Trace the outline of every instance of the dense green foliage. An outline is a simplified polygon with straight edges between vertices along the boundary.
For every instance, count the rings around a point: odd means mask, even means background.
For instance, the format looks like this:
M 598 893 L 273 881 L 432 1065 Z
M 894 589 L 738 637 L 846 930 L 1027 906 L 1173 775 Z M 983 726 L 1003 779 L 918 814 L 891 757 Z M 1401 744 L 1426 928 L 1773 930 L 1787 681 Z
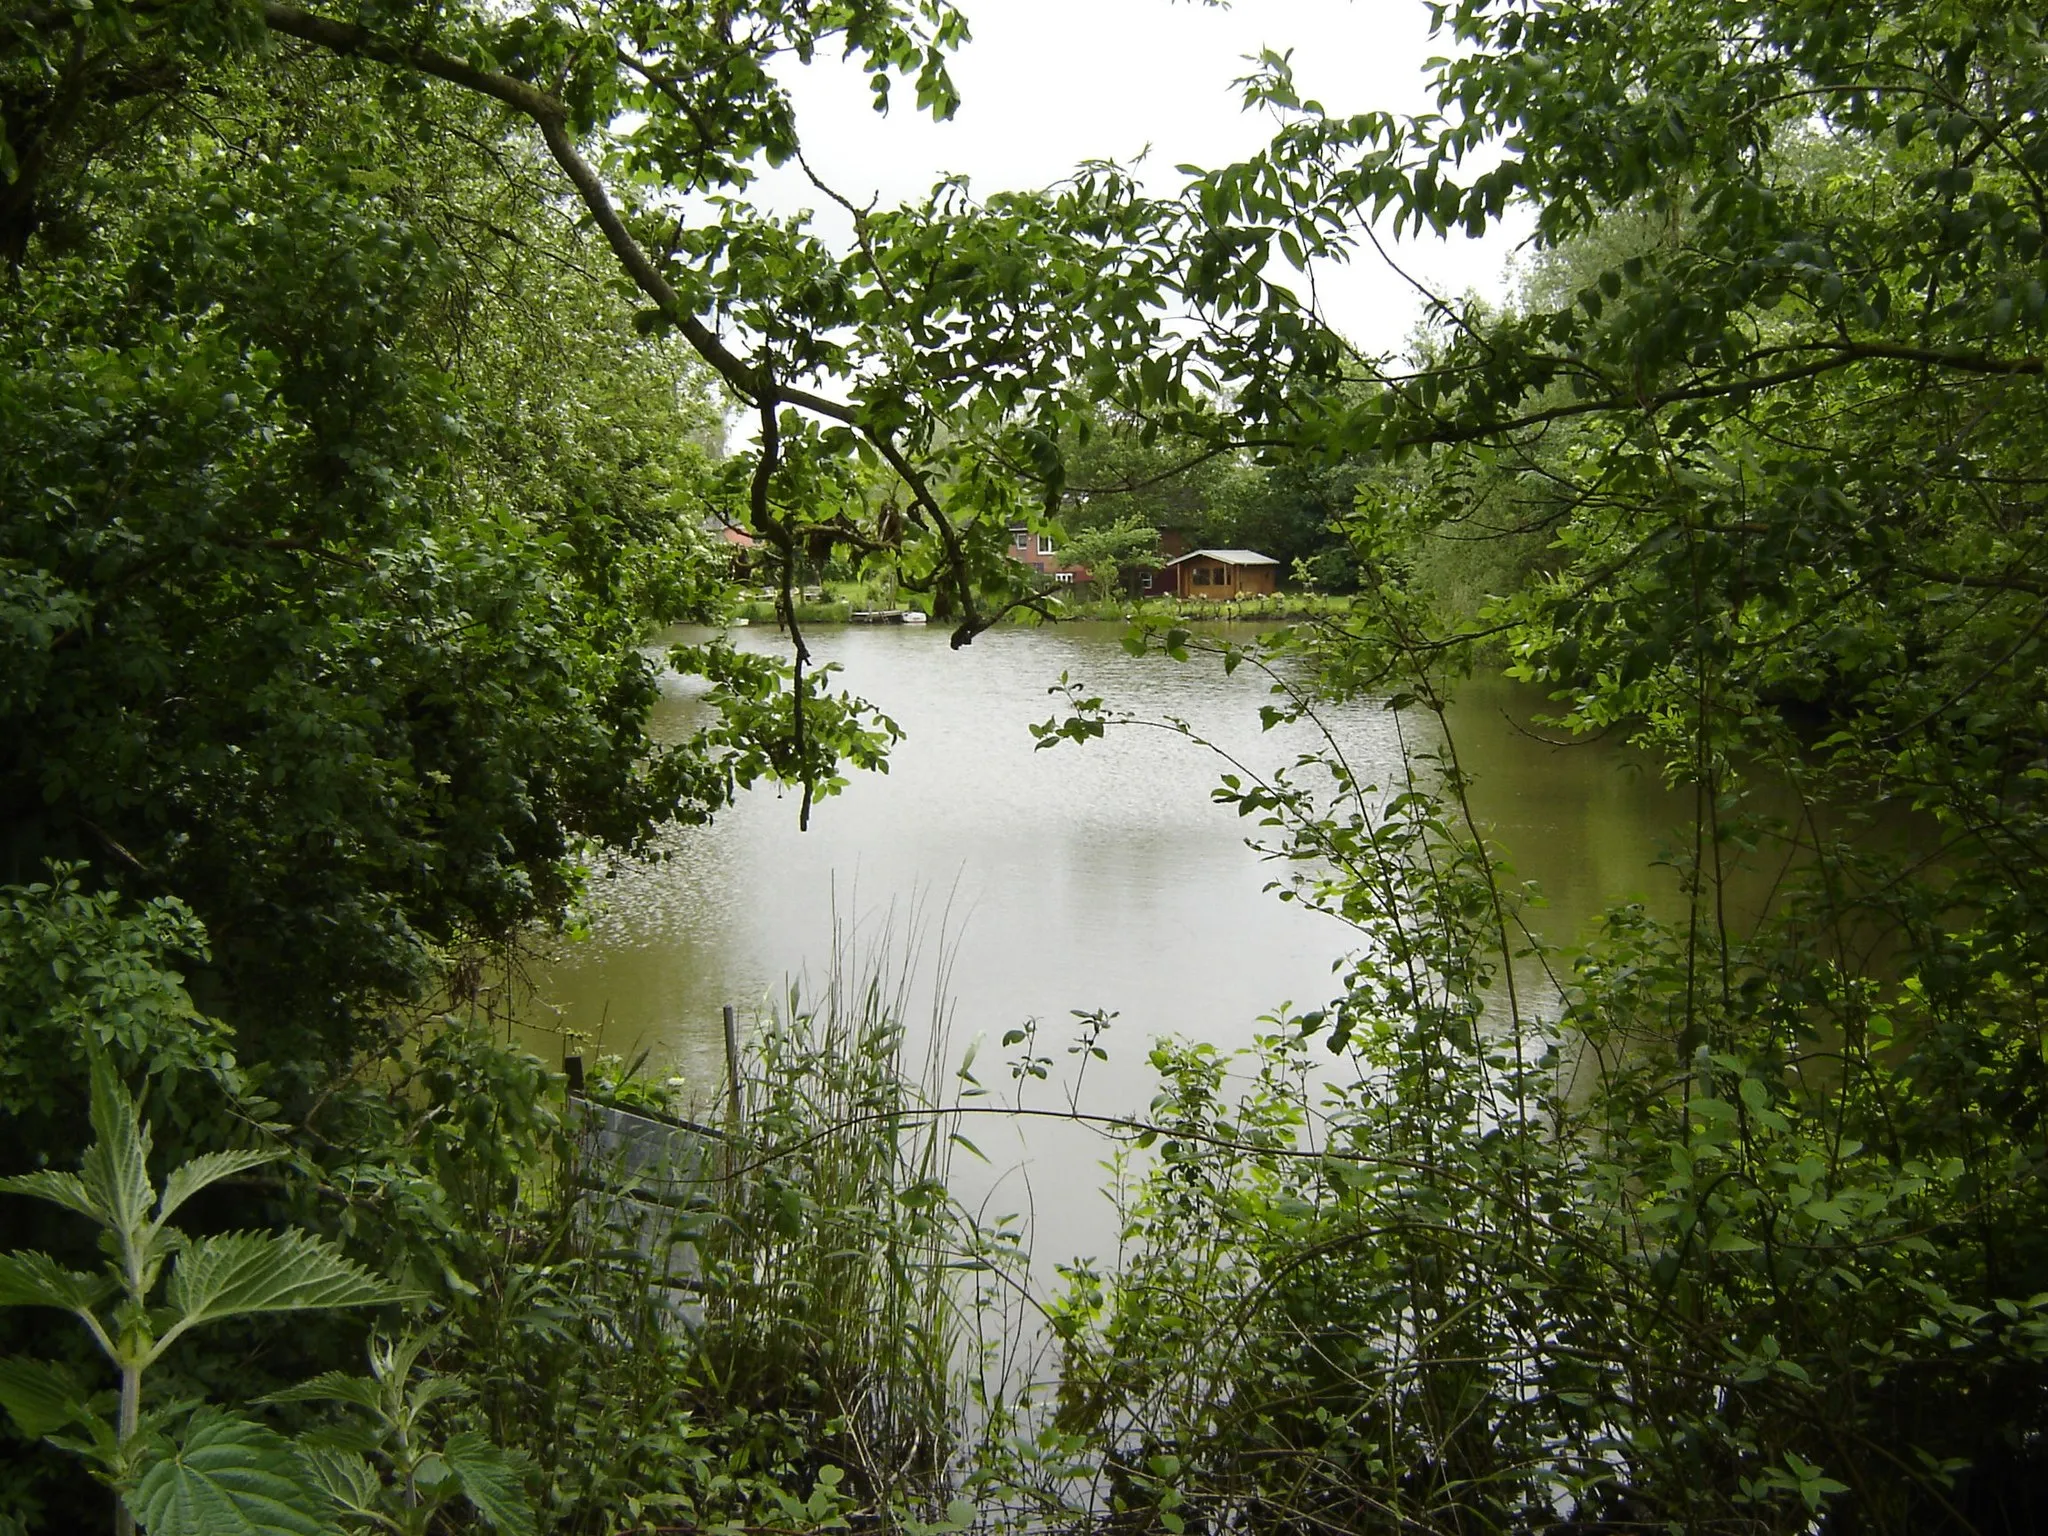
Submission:
M 713 418 L 680 358 L 622 333 L 611 295 L 574 270 L 590 253 L 489 177 L 516 148 L 459 106 L 390 115 L 346 73 L 310 67 L 266 81 L 229 79 L 201 116 L 188 103 L 127 157 L 88 168 L 74 183 L 78 244 L 22 266 L 9 282 L 4 379 L 6 638 L 5 860 L 18 880 L 51 854 L 82 858 L 140 891 L 177 893 L 207 922 L 214 1005 L 246 1029 L 292 1031 L 262 1055 L 317 1064 L 353 1050 L 365 1005 L 413 998 L 463 943 L 501 941 L 565 906 L 580 837 L 631 847 L 668 816 L 701 814 L 722 793 L 697 757 L 655 753 L 643 730 L 654 670 L 635 648 L 650 623 L 710 610 L 717 586 L 692 544 L 700 439 Z
M 104 1413 L 74 1373 L 30 1359 L 10 1359 L 0 1366 L 0 1399 L 21 1429 L 81 1453 L 122 1496 L 117 1529 L 200 1534 L 269 1522 L 286 1528 L 318 1519 L 321 1502 L 279 1438 L 252 1419 L 207 1408 L 171 1410 L 185 1425 L 175 1442 L 166 1435 L 163 1414 L 143 1409 L 144 1378 L 186 1332 L 239 1316 L 379 1305 L 398 1299 L 398 1292 L 324 1243 L 295 1232 L 192 1236 L 169 1223 L 178 1210 L 210 1186 L 279 1158 L 281 1149 L 205 1153 L 172 1169 L 159 1193 L 148 1167 L 153 1139 L 102 1050 L 93 1057 L 91 1123 L 96 1136 L 77 1173 L 46 1170 L 9 1177 L 0 1190 L 54 1204 L 104 1229 L 106 1257 L 98 1272 L 71 1270 L 42 1252 L 23 1251 L 0 1256 L 0 1305 L 65 1310 L 81 1323 L 120 1379 L 114 1413 Z M 321 1468 L 342 1482 L 370 1476 L 367 1464 L 349 1464 L 342 1452 Z
M 2048 1316 L 2038 1122 L 2027 1108 L 2041 1078 L 2040 1029 L 1995 1021 L 2011 990 L 1996 979 L 1969 1018 L 1946 1018 L 1928 972 L 1948 972 L 1968 931 L 1916 934 L 1868 901 L 1843 902 L 1852 881 L 1904 894 L 1921 859 L 1888 857 L 1863 836 L 1799 852 L 1772 912 L 1752 930 L 1724 920 L 1726 888 L 1746 858 L 1784 859 L 1766 830 L 1725 803 L 1688 874 L 1690 914 L 1675 924 L 1622 908 L 1569 957 L 1533 944 L 1520 927 L 1522 893 L 1473 824 L 1449 739 L 1401 786 L 1354 785 L 1331 760 L 1264 782 L 1228 778 L 1218 795 L 1260 823 L 1292 897 L 1356 925 L 1363 940 L 1341 996 L 1326 1011 L 1281 1019 L 1245 1061 L 1192 1042 L 1154 1049 L 1162 1089 L 1140 1131 L 1121 1270 L 1076 1277 L 1056 1321 L 1066 1348 L 1058 1427 L 1093 1448 L 1095 1497 L 1178 1528 L 1413 1530 L 2028 1530 L 2039 1514 L 2048 1398 Z M 1047 740 L 1115 728 L 1099 701 L 1083 699 Z M 1274 708 L 1289 716 L 1312 703 L 1282 683 Z
M 1193 432 L 1163 434 L 1145 420 L 1086 408 L 1079 412 L 1062 456 L 1058 519 L 1069 535 L 1060 545 L 1064 559 L 1093 570 L 1091 537 L 1113 529 L 1138 527 L 1178 535 L 1184 548 L 1250 548 L 1278 559 L 1289 583 L 1325 592 L 1349 592 L 1355 586 L 1355 563 L 1342 527 L 1371 468 L 1357 459 L 1317 461 L 1281 451 L 1262 463 L 1254 447 Z M 1145 568 L 1140 562 L 1126 560 L 1126 578 Z
M 1330 689 L 1437 707 L 1448 679 L 1491 646 L 1552 697 L 1557 725 L 1632 735 L 1696 796 L 1679 848 L 1689 911 L 1673 926 L 1623 910 L 1569 956 L 1533 951 L 1517 920 L 1521 894 L 1467 814 L 1453 740 L 1405 786 L 1315 782 L 1225 785 L 1309 873 L 1294 894 L 1358 923 L 1366 940 L 1344 998 L 1268 1042 L 1254 1092 L 1234 1103 L 1204 1049 L 1161 1050 L 1164 1161 L 1132 1206 L 1138 1258 L 1071 1299 L 1066 1424 L 1098 1439 L 1104 1491 L 1168 1524 L 1411 1529 L 2026 1530 L 2041 1518 L 2048 1149 L 2043 1143 L 2048 637 L 2041 570 L 2048 88 L 2036 19 L 2014 7 L 1469 5 L 1445 12 L 1466 51 L 1441 69 L 1443 118 L 1334 117 L 1296 99 L 1278 59 L 1253 90 L 1294 118 L 1263 161 L 1207 177 L 1191 209 L 1240 280 L 1218 302 L 1244 305 L 1268 253 L 1341 244 L 1375 204 L 1412 229 L 1480 228 L 1513 197 L 1534 202 L 1548 250 L 1513 311 L 1450 307 L 1411 370 L 1359 366 L 1340 349 L 1243 347 L 1220 327 L 1206 342 L 1246 411 L 1318 452 L 1388 459 L 1347 519 L 1366 597 L 1342 624 L 1294 639 Z M 1292 1071 L 1304 1035 L 1353 1053 L 1357 1084 L 1307 1092 Z M 1728 894 L 1746 869 L 1769 871 L 1777 897 L 1755 923 Z M 1053 736 L 1087 737 L 1112 721 L 1087 701 Z M 1483 142 L 1502 148 L 1494 168 L 1461 180 L 1459 165 Z

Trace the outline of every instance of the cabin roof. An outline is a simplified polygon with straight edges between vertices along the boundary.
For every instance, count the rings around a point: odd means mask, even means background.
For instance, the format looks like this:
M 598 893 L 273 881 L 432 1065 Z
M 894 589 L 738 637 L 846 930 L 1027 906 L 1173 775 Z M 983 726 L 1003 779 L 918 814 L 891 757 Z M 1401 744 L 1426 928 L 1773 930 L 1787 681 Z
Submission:
M 1234 565 L 1265 566 L 1275 566 L 1279 563 L 1276 559 L 1254 551 L 1239 549 L 1198 549 L 1165 562 L 1169 566 L 1200 558 L 1206 558 Z

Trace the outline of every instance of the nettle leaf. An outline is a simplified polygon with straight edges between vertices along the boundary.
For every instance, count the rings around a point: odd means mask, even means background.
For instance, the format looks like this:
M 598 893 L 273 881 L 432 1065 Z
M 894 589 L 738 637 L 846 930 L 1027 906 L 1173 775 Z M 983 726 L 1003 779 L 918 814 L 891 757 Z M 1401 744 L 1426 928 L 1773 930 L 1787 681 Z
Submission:
M 149 1536 L 325 1536 L 338 1530 L 332 1498 L 312 1479 L 304 1462 L 281 1435 L 242 1416 L 207 1407 L 194 1415 L 180 1444 L 171 1453 L 150 1459 L 124 1503 Z
M 56 1365 L 19 1358 L 0 1359 L 0 1402 L 22 1433 L 30 1439 L 40 1439 L 76 1424 L 88 1422 L 97 1417 L 72 1374 Z
M 376 1470 L 362 1453 L 327 1446 L 301 1444 L 297 1448 L 297 1457 L 304 1478 L 345 1514 L 375 1516 L 383 1486 Z
M 453 1473 L 463 1493 L 488 1525 L 508 1536 L 533 1536 L 536 1521 L 523 1482 L 528 1459 L 497 1447 L 476 1431 L 465 1431 L 452 1436 L 441 1449 L 441 1457 Z
M 159 1226 L 188 1200 L 202 1190 L 224 1178 L 277 1160 L 285 1155 L 282 1150 L 215 1151 L 194 1157 L 176 1169 L 168 1176 L 156 1219 Z
M 301 1383 L 266 1395 L 258 1401 L 267 1404 L 331 1401 L 355 1405 L 381 1416 L 385 1405 L 381 1385 L 373 1380 L 337 1370 L 327 1372 Z
M 408 1409 L 416 1415 L 429 1406 L 444 1399 L 467 1395 L 471 1390 L 467 1382 L 456 1376 L 430 1376 L 413 1386 L 405 1395 Z
M 27 1174 L 0 1178 L 0 1193 L 19 1194 L 61 1206 L 104 1224 L 106 1218 L 81 1177 L 73 1173 L 45 1170 Z
M 146 1168 L 152 1141 L 148 1129 L 141 1124 L 135 1101 L 102 1053 L 96 1052 L 92 1061 L 90 1117 L 97 1139 L 83 1156 L 80 1178 L 98 1210 L 88 1213 L 118 1233 L 137 1234 L 145 1228 L 156 1195 Z
M 182 1331 L 202 1323 L 234 1315 L 380 1304 L 400 1299 L 404 1293 L 348 1259 L 326 1242 L 301 1232 L 237 1233 L 190 1242 L 178 1255 L 165 1298 L 179 1319 L 158 1344 L 158 1354 Z
M 115 1281 L 108 1275 L 93 1275 L 67 1269 L 48 1256 L 34 1251 L 0 1255 L 0 1306 L 48 1306 L 84 1314 L 116 1289 Z

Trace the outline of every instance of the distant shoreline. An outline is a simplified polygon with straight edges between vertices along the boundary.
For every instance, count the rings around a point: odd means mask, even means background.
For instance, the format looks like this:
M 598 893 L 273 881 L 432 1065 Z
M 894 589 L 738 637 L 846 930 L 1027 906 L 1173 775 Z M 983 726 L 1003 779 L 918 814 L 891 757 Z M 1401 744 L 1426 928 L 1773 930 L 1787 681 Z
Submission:
M 1005 624 L 1033 625 L 1080 621 L 1115 621 L 1130 617 L 1153 616 L 1224 622 L 1297 619 L 1342 615 L 1350 610 L 1352 598 L 1314 594 L 1281 593 L 1270 596 L 1236 600 L 1150 598 L 1137 601 L 1082 601 L 1062 604 L 1062 611 L 1052 620 L 1020 609 L 1001 621 Z M 799 625 L 852 624 L 854 612 L 865 610 L 871 605 L 851 599 L 797 602 L 794 614 Z M 776 603 L 762 598 L 741 605 L 733 617 L 750 625 L 775 623 L 778 617 Z M 944 628 L 945 620 L 932 619 L 933 627 Z

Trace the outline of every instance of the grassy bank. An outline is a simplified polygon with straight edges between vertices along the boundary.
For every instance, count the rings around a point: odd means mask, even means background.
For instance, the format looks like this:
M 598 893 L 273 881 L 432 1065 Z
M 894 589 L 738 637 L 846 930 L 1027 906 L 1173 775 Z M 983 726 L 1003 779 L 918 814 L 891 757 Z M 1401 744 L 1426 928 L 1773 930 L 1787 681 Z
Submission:
M 799 625 L 849 623 L 857 603 L 844 599 L 830 599 L 821 601 L 805 601 L 797 603 L 795 616 Z M 735 616 L 749 623 L 773 625 L 779 622 L 778 604 L 773 599 L 762 599 L 740 604 Z
M 1350 597 L 1284 592 L 1269 596 L 1224 601 L 1159 597 L 1143 599 L 1061 599 L 1058 620 L 1118 620 L 1134 617 L 1160 617 L 1227 622 L 1303 619 L 1349 613 L 1352 601 Z M 1013 621 L 1027 624 L 1047 622 L 1036 614 L 1020 611 Z
M 1117 621 L 1132 617 L 1148 616 L 1219 622 L 1265 622 L 1340 616 L 1349 612 L 1354 599 L 1343 596 L 1283 592 L 1276 595 L 1231 601 L 1161 598 L 1139 600 L 1062 598 L 1052 620 L 1029 610 L 1016 610 L 1005 622 L 1027 625 L 1075 621 Z M 904 606 L 900 598 L 892 604 L 870 594 L 827 586 L 824 599 L 798 602 L 795 615 L 800 625 L 849 623 L 855 610 Z M 779 618 L 776 601 L 762 598 L 739 605 L 735 616 L 751 624 L 776 624 Z

